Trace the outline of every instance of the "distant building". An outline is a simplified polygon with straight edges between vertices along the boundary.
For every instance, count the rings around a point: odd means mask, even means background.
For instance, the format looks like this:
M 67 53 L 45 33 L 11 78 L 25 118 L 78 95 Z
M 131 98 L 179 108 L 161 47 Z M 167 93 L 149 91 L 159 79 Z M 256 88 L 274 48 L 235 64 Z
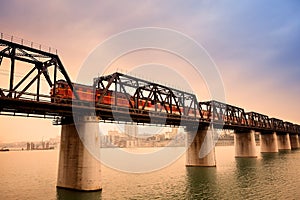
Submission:
M 125 128 L 124 133 L 129 136 L 136 137 L 137 137 L 138 133 L 138 126 L 134 124 L 134 125 L 129 124 L 125 124 Z
M 49 147 L 49 142 L 47 142 L 46 145 L 46 149 L 49 149 L 50 145 Z
M 118 132 L 119 131 L 114 130 L 110 130 L 109 132 L 108 130 L 108 135 L 107 139 L 104 139 L 112 145 L 119 146 L 125 146 L 126 144 L 126 137 Z
M 154 136 L 156 137 L 155 140 L 158 141 L 162 141 L 166 139 L 165 136 L 165 134 L 158 134 Z
M 145 133 L 140 135 L 138 133 L 138 125 L 130 125 L 126 124 L 125 127 L 124 133 L 121 133 L 116 130 L 109 130 L 107 135 L 102 135 L 100 142 L 102 148 L 110 148 L 117 147 L 126 148 L 153 147 L 176 146 L 184 146 L 186 138 L 184 133 L 179 132 L 178 128 L 171 128 L 168 132 L 152 135 L 154 134 L 149 134 Z
M 118 136 L 119 134 L 120 133 L 116 130 L 109 130 L 108 133 L 109 136 Z
M 30 150 L 31 148 L 31 146 L 29 142 L 27 142 L 27 150 Z
M 169 140 L 174 138 L 176 136 L 178 132 L 178 128 L 172 128 L 172 131 L 170 132 L 165 132 L 165 139 Z
M 32 141 L 31 143 L 31 150 L 34 150 L 35 149 L 35 145 Z

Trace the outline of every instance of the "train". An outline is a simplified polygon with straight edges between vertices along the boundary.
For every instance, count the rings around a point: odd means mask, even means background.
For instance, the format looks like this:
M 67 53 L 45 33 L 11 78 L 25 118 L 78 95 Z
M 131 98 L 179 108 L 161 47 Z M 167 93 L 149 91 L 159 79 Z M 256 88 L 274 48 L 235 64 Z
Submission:
M 119 107 L 127 108 L 131 108 L 131 104 L 136 106 L 134 97 L 127 93 L 116 92 L 108 90 L 101 100 L 100 104 L 109 106 L 116 105 Z M 56 82 L 55 93 L 54 92 L 54 88 L 51 88 L 50 94 L 52 103 L 65 104 L 72 104 L 73 93 L 67 82 L 63 80 L 59 80 Z M 85 85 L 73 83 L 73 87 L 80 100 L 83 104 L 86 103 L 93 103 L 99 101 L 100 97 L 103 93 L 103 90 L 97 88 L 95 92 L 93 91 L 93 87 Z M 155 109 L 159 111 L 167 110 L 169 114 L 172 107 L 172 114 L 179 115 L 184 112 L 182 111 L 187 108 L 180 107 L 179 109 L 174 105 L 171 106 L 166 103 L 159 102 L 155 104 L 154 102 L 146 99 L 139 99 L 138 105 L 137 109 L 142 109 L 144 106 L 144 110 L 149 111 L 154 111 Z M 205 110 L 201 110 L 202 115 L 204 119 L 212 119 L 210 112 Z M 188 116 L 200 116 L 199 110 L 189 109 Z M 214 116 L 214 120 L 218 121 L 220 120 L 226 122 L 228 121 L 226 114 L 220 117 Z M 229 122 L 234 124 L 239 123 L 235 120 L 231 122 Z M 246 124 L 246 122 L 243 118 L 241 124 Z
M 73 94 L 73 93 L 70 87 L 67 82 L 63 80 L 56 81 L 55 95 L 52 87 L 50 93 L 52 103 L 66 104 L 70 104 L 72 102 Z M 80 84 L 76 84 L 72 83 L 73 87 L 81 102 L 98 102 L 101 95 L 102 95 L 103 91 L 104 90 L 98 89 L 94 92 L 93 87 L 85 85 Z M 102 98 L 101 104 L 113 105 L 114 104 L 115 96 L 114 96 L 112 91 L 107 91 L 106 95 Z M 127 107 L 129 106 L 129 102 L 126 98 L 126 94 L 122 93 L 117 93 L 117 105 L 120 106 Z
M 132 106 L 129 104 L 135 105 L 134 97 L 127 93 L 116 92 L 108 90 L 101 100 L 99 104 L 106 105 L 116 105 L 119 107 L 129 108 Z M 63 80 L 60 80 L 56 82 L 55 94 L 54 92 L 54 88 L 51 88 L 50 94 L 52 103 L 65 104 L 72 104 L 73 93 L 70 87 L 67 82 Z M 98 102 L 100 97 L 103 93 L 103 89 L 97 89 L 94 93 L 93 87 L 85 85 L 79 84 L 74 84 L 73 82 L 73 87 L 80 100 L 80 102 L 85 103 Z M 144 107 L 145 110 L 155 110 L 155 105 L 152 100 L 143 99 L 139 99 L 138 106 L 139 110 Z M 167 103 L 165 108 L 161 102 L 156 104 L 156 110 L 162 110 L 166 108 L 170 112 L 170 107 Z M 172 113 L 180 115 L 179 109 L 174 105 L 172 105 Z M 180 108 L 181 113 L 184 108 Z M 193 111 L 190 111 L 192 115 Z

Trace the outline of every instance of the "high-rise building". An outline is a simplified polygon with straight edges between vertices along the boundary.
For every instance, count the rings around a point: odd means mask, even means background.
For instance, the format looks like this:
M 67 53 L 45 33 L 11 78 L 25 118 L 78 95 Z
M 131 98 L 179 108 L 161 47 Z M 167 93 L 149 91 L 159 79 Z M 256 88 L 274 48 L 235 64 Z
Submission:
M 31 143 L 31 150 L 34 150 L 35 149 L 35 145 L 32 141 Z
M 138 126 L 134 124 L 134 125 L 129 124 L 125 124 L 124 130 L 125 134 L 129 136 L 136 137 L 138 133 Z
M 29 142 L 27 142 L 27 150 L 30 150 L 31 148 L 31 146 Z

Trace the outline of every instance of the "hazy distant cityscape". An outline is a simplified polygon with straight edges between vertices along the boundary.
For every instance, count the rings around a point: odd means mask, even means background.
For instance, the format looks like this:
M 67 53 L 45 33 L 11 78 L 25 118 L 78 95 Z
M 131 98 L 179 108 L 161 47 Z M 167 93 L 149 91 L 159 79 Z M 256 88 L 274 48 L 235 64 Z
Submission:
M 124 128 L 124 132 L 120 132 L 117 130 L 109 130 L 107 134 L 101 136 L 101 148 L 112 147 L 124 147 L 128 148 L 133 147 L 153 147 L 176 146 L 184 146 L 185 144 L 186 137 L 185 133 L 178 131 L 178 128 L 173 128 L 169 131 L 164 132 L 155 134 L 149 134 L 145 133 L 143 134 L 139 134 L 137 125 L 130 125 L 126 124 Z
M 60 140 L 60 135 L 56 136 L 58 137 L 47 139 L 48 140 L 34 141 L 28 141 L 16 142 L 4 143 L 0 143 L 0 149 L 19 150 L 44 150 L 55 149 L 59 148 Z
M 106 135 L 101 136 L 101 148 L 114 147 L 122 147 L 126 148 L 137 147 L 163 147 L 167 146 L 174 147 L 184 147 L 186 144 L 187 135 L 183 129 L 175 128 L 171 128 L 171 130 L 162 132 L 155 134 L 139 134 L 137 125 L 128 125 L 126 124 L 123 132 L 116 130 L 109 130 Z M 214 134 L 219 134 L 216 138 L 216 146 L 234 146 L 234 134 L 233 130 L 221 130 L 223 131 L 218 131 Z M 257 145 L 260 145 L 259 134 L 255 134 L 255 140 Z
M 138 125 L 132 125 L 126 124 L 123 131 L 121 130 L 109 130 L 105 133 L 100 135 L 101 139 L 100 142 L 101 148 L 111 148 L 118 147 L 122 148 L 157 147 L 163 147 L 167 146 L 174 147 L 184 147 L 186 144 L 186 133 L 182 129 L 176 128 L 172 128 L 166 131 L 162 131 L 159 133 L 154 134 L 144 133 L 143 134 L 139 133 Z M 60 134 L 57 137 L 39 141 L 28 141 L 5 143 L 0 143 L 0 149 L 19 150 L 39 150 L 58 149 L 60 144 Z M 229 146 L 234 145 L 234 135 L 232 131 L 227 131 L 221 133 L 218 140 L 216 144 L 218 146 Z M 256 134 L 256 141 L 259 145 L 259 138 Z

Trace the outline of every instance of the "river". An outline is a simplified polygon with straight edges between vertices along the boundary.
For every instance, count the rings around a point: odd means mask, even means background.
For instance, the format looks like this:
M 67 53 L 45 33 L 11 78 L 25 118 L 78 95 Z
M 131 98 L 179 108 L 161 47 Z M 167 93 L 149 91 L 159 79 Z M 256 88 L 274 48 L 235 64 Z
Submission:
M 194 167 L 190 168 L 185 168 L 185 156 L 180 157 L 177 161 L 165 168 L 154 172 L 140 174 L 136 174 L 121 172 L 102 165 L 102 182 L 103 190 L 100 192 L 78 192 L 61 189 L 56 189 L 56 185 L 58 161 L 58 150 L 32 151 L 18 151 L 0 152 L 0 175 L 1 179 L 0 190 L 0 199 L 6 200 L 21 199 L 79 200 L 88 199 L 94 200 L 107 199 L 269 199 L 300 199 L 300 150 L 295 150 L 269 154 L 258 154 L 258 158 L 234 158 L 234 146 L 216 146 L 216 157 L 217 167 L 198 168 Z

